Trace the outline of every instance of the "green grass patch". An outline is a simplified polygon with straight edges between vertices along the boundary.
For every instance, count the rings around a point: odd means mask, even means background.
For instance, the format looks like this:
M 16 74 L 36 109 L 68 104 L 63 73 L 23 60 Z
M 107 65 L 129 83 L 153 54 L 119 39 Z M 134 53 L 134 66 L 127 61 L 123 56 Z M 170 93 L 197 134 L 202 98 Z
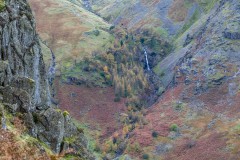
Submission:
M 71 77 L 72 78 L 76 78 L 77 80 L 76 82 L 80 84 L 83 84 L 89 86 L 94 86 L 105 87 L 111 85 L 111 75 L 108 74 L 104 72 L 104 66 L 108 65 L 106 63 L 106 62 L 99 60 L 98 57 L 96 57 L 89 59 L 87 58 L 76 64 L 70 64 L 74 67 L 68 68 L 62 72 L 62 78 L 65 82 L 66 81 Z
M 206 11 L 206 13 L 210 11 L 215 5 L 218 1 L 219 3 L 219 0 L 197 0 L 197 1 L 199 4 L 204 10 L 205 13 Z
M 179 128 L 177 124 L 172 124 L 170 127 L 170 131 L 177 132 Z
M 5 8 L 5 4 L 6 6 L 5 1 L 6 0 L 0 0 L 0 12 L 4 10 Z
M 74 119 L 73 120 L 74 124 L 76 125 L 79 130 L 83 130 L 84 131 L 84 135 L 87 139 L 88 145 L 87 144 L 88 150 L 92 153 L 93 153 L 96 158 L 100 158 L 102 156 L 101 152 L 100 147 L 97 141 L 99 137 L 100 133 L 99 129 L 94 130 L 90 129 L 88 124 L 84 123 L 80 123 L 78 120 Z
M 200 16 L 200 14 L 199 10 L 196 10 L 190 19 L 187 23 L 185 23 L 183 27 L 179 33 L 178 35 L 177 33 L 177 37 L 178 37 L 188 30 L 199 18 Z

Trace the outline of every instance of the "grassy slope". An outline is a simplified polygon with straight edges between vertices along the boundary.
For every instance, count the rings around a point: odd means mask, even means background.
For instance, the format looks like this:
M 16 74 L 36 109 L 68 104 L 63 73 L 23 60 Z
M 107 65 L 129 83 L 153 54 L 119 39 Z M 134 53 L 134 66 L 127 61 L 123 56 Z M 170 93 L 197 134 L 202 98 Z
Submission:
M 162 18 L 158 6 L 162 2 L 159 0 L 135 0 L 131 1 L 129 0 L 125 0 L 120 2 L 115 0 L 99 0 L 93 2 L 93 10 L 99 14 L 103 17 L 113 22 L 119 17 L 122 19 L 119 24 L 133 31 L 140 29 L 146 29 L 151 31 L 158 36 L 162 36 L 166 33 L 162 27 L 162 22 L 161 24 Z M 174 23 L 183 22 L 183 29 L 179 32 L 184 32 L 198 19 L 200 15 L 195 15 L 201 13 L 193 13 L 192 16 L 188 14 L 189 10 L 195 3 L 199 6 L 204 13 L 209 12 L 214 6 L 218 0 L 209 1 L 207 0 L 176 0 L 172 2 L 172 3 L 169 9 L 167 17 L 173 21 Z M 139 20 L 135 24 L 133 21 L 137 16 Z M 188 16 L 189 20 L 185 20 Z
M 70 67 L 74 60 L 78 60 L 85 56 L 89 56 L 96 52 L 101 53 L 107 51 L 108 47 L 112 45 L 114 39 L 112 35 L 104 30 L 108 29 L 110 26 L 99 17 L 89 12 L 82 8 L 72 4 L 66 0 L 60 0 L 56 1 L 50 0 L 30 0 L 31 7 L 35 13 L 35 15 L 37 22 L 37 29 L 41 37 L 53 50 L 55 52 L 58 64 L 62 64 L 63 66 Z M 97 30 L 99 31 L 99 36 L 93 32 Z
M 72 67 L 73 61 L 78 60 L 85 56 L 89 56 L 93 53 L 104 53 L 109 47 L 113 46 L 114 40 L 113 36 L 104 30 L 109 29 L 110 25 L 108 24 L 101 18 L 82 8 L 80 4 L 76 5 L 67 0 L 60 0 L 56 1 L 50 0 L 30 0 L 30 3 L 36 16 L 37 22 L 37 27 L 41 37 L 52 48 L 56 55 L 59 66 L 63 66 L 68 68 Z M 93 2 L 92 9 L 106 19 L 110 18 L 110 22 L 114 22 L 119 16 L 122 18 L 121 23 L 125 27 L 130 27 L 133 32 L 137 29 L 145 30 L 149 31 L 158 37 L 167 38 L 168 34 L 166 30 L 162 28 L 161 20 L 158 12 L 157 5 L 160 1 L 156 0 L 147 1 L 143 0 L 136 0 L 132 1 L 126 0 L 120 2 L 107 0 L 101 0 Z M 176 22 L 184 21 L 187 15 L 187 10 L 191 7 L 193 3 L 197 2 L 204 10 L 208 11 L 214 6 L 214 2 L 194 0 L 179 0 L 174 1 L 169 11 L 169 18 Z M 199 17 L 199 13 L 195 13 L 193 17 L 184 25 L 181 32 L 185 32 Z M 145 11 L 142 9 L 136 11 L 138 7 L 133 7 L 139 4 L 147 10 Z M 100 34 L 96 36 L 95 31 L 100 30 Z M 139 19 L 135 23 L 135 19 Z M 46 59 L 50 60 L 50 57 Z
M 1 143 L 0 150 L 0 159 L 6 160 L 9 159 L 27 159 L 32 160 L 30 159 L 43 160 L 49 160 L 51 155 L 53 155 L 53 154 L 49 148 L 44 144 L 27 134 L 27 130 L 21 119 L 18 116 L 15 115 L 14 116 L 5 109 L 1 103 L 0 104 L 0 117 L 1 121 L 5 119 L 6 128 L 8 128 L 6 130 L 2 129 L 2 125 L 3 123 L 1 122 L 0 135 L 1 135 L 0 142 Z

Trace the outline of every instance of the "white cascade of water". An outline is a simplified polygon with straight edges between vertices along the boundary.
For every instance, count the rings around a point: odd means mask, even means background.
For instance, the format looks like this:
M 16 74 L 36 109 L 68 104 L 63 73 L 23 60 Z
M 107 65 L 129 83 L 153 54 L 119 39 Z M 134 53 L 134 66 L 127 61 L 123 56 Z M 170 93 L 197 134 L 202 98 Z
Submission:
M 144 47 L 144 53 L 147 67 L 147 70 L 150 71 L 150 68 L 148 59 L 148 55 L 146 49 Z

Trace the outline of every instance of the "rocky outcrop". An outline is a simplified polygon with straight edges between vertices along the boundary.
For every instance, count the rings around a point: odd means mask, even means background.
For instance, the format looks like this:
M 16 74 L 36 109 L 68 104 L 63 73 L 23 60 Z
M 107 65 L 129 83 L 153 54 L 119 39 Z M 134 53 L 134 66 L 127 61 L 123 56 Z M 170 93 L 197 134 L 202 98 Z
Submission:
M 45 105 L 49 105 L 48 83 L 46 79 L 47 79 L 45 72 L 45 66 L 43 60 L 39 43 L 38 36 L 35 31 L 35 23 L 29 7 L 26 1 L 6 1 L 6 10 L 0 13 L 1 24 L 0 33 L 1 37 L 0 41 L 1 57 L 0 55 L 1 64 L 5 64 L 5 66 L 2 70 L 2 79 L 0 83 L 4 86 L 10 85 L 14 78 L 15 77 L 28 77 L 32 79 L 35 83 L 34 88 L 34 92 L 31 96 L 31 100 L 34 106 Z
M 236 40 L 240 40 L 240 32 L 224 32 L 224 37 L 229 39 Z
M 38 36 L 35 29 L 35 22 L 30 8 L 26 0 L 5 0 L 5 7 L 0 14 L 0 92 L 0 101 L 8 111 L 15 115 L 21 112 L 22 117 L 28 128 L 31 135 L 46 143 L 55 153 L 59 153 L 65 149 L 74 148 L 76 153 L 80 156 L 87 159 L 91 159 L 86 148 L 86 143 L 83 135 L 71 121 L 71 119 L 68 115 L 64 115 L 61 111 L 55 108 L 51 107 L 49 86 L 48 83 L 48 79 Z M 68 147 L 64 149 L 63 145 L 67 146 L 65 140 L 74 137 L 77 141 L 68 142 Z
M 194 94 L 200 94 L 210 88 L 221 84 L 227 80 L 234 78 L 235 72 L 238 71 L 240 59 L 240 52 L 239 30 L 240 26 L 239 22 L 240 20 L 239 7 L 240 3 L 236 0 L 227 1 L 225 0 L 221 0 L 209 14 L 203 17 L 190 28 L 178 41 L 178 46 L 184 46 L 184 48 L 179 47 L 175 52 L 171 54 L 164 60 L 160 63 L 160 69 L 165 73 L 161 80 L 165 89 L 171 82 L 178 83 L 183 83 L 187 85 L 191 84 L 195 86 Z

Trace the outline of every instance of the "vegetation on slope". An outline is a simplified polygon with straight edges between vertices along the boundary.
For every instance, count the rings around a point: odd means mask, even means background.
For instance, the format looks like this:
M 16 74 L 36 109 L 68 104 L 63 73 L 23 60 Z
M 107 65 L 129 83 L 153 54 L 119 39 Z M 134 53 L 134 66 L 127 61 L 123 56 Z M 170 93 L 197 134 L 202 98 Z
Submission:
M 24 116 L 25 118 L 24 114 L 18 113 L 15 115 L 9 111 L 8 106 L 0 103 L 0 120 L 1 124 L 0 133 L 1 137 L 0 140 L 1 144 L 0 149 L 0 159 L 18 159 L 41 160 L 55 160 L 59 159 L 63 160 L 74 159 L 74 158 L 79 159 L 79 157 L 75 151 L 71 149 L 66 150 L 61 152 L 60 154 L 56 154 L 50 149 L 48 145 L 36 138 L 29 134 L 29 130 L 23 120 Z M 68 138 L 63 141 L 69 144 L 76 142 L 73 136 L 72 138 Z M 84 127 L 77 122 L 74 124 L 83 132 Z M 69 113 L 65 111 L 61 113 L 66 117 Z M 90 149 L 89 147 L 89 151 L 93 151 Z
M 107 50 L 101 53 L 91 52 L 90 56 L 81 59 L 75 58 L 81 54 L 76 51 L 75 57 L 64 63 L 64 67 L 61 71 L 63 80 L 68 83 L 83 84 L 91 87 L 96 86 L 105 87 L 114 86 L 115 90 L 116 102 L 122 98 L 127 98 L 128 114 L 122 114 L 121 121 L 124 127 L 101 145 L 95 142 L 92 148 L 104 158 L 111 158 L 124 153 L 132 155 L 136 157 L 145 159 L 158 158 L 162 157 L 162 154 L 167 154 L 171 149 L 173 143 L 181 136 L 180 131 L 185 132 L 182 134 L 198 136 L 202 135 L 213 141 L 218 138 L 217 146 L 224 146 L 226 141 L 222 139 L 220 134 L 213 134 L 209 136 L 209 132 L 205 133 L 207 127 L 211 118 L 207 116 L 202 117 L 202 113 L 196 116 L 183 106 L 175 98 L 177 93 L 169 93 L 165 96 L 166 100 L 147 115 L 149 122 L 149 126 L 144 117 L 146 113 L 140 111 L 145 104 L 140 101 L 142 94 L 146 92 L 149 88 L 149 82 L 144 71 L 144 64 L 141 58 L 142 47 L 150 48 L 150 58 L 152 67 L 156 66 L 159 61 L 166 57 L 173 49 L 172 38 L 168 41 L 162 39 L 170 37 L 164 28 L 149 25 L 144 21 L 138 25 L 144 24 L 146 28 L 141 28 L 141 34 L 137 31 L 128 32 L 124 30 L 120 30 L 117 26 L 109 27 L 111 30 L 104 29 L 105 32 L 113 37 L 112 42 L 109 46 L 103 46 Z M 176 143 L 182 144 L 176 148 L 180 148 L 180 152 L 174 152 L 170 157 L 176 158 L 174 154 L 175 153 L 181 153 L 184 147 L 190 150 L 195 147 L 195 140 L 201 148 L 205 145 L 201 141 L 205 142 L 203 137 L 196 139 L 190 136 L 190 139 L 185 141 L 181 139 Z M 186 33 L 193 24 L 198 21 L 202 14 L 199 10 L 195 10 L 192 16 L 186 21 L 176 37 L 181 36 Z M 208 13 L 217 1 L 197 1 L 184 1 L 182 6 L 185 10 L 190 8 L 196 2 L 201 6 L 205 13 Z M 93 38 L 98 37 L 102 33 L 97 29 L 85 32 Z M 164 74 L 159 67 L 155 67 L 154 72 L 161 78 Z M 177 21 L 183 21 L 186 17 L 186 13 L 182 13 L 179 17 L 172 17 Z M 223 157 L 225 156 L 217 150 L 209 153 L 210 156 L 219 155 Z M 222 78 L 223 75 L 216 74 L 215 76 L 210 78 L 214 80 Z M 182 126 L 181 123 L 191 123 L 192 121 L 197 124 L 189 124 L 186 126 Z M 126 142 L 126 139 L 133 134 L 131 142 Z M 237 125 L 233 130 L 235 135 L 238 131 Z M 155 148 L 159 155 L 152 154 Z M 105 20 L 113 20 L 108 15 Z M 140 156 L 136 154 L 140 152 L 144 153 Z M 214 145 L 206 145 L 211 148 Z M 177 105 L 173 104 L 173 98 L 174 100 Z M 188 127 L 191 129 L 186 129 L 183 127 Z M 160 149 L 166 147 L 164 151 Z M 157 151 L 156 146 L 160 148 Z M 192 150 L 196 152 L 197 148 Z M 182 154 L 183 159 L 186 158 Z
M 23 115 L 14 116 L 6 110 L 5 110 L 3 105 L 1 103 L 0 105 L 0 112 L 1 126 L 0 133 L 1 137 L 0 140 L 1 144 L 0 151 L 0 159 L 40 159 L 38 160 L 47 159 L 45 160 L 50 159 L 50 158 L 53 154 L 50 149 L 45 146 L 47 145 L 45 145 L 36 139 L 32 137 L 27 134 L 27 129 L 20 117 Z
M 107 32 L 110 25 L 105 22 L 101 18 L 90 12 L 66 0 L 55 1 L 51 0 L 30 0 L 31 7 L 35 13 L 36 18 L 37 22 L 37 29 L 44 43 L 48 45 L 53 51 L 56 57 L 57 67 L 58 71 L 65 68 L 70 68 L 75 61 L 79 62 L 82 58 L 87 56 L 90 57 L 96 53 L 105 53 L 108 48 L 113 44 L 114 40 L 113 36 Z M 52 58 L 48 58 L 45 62 L 50 63 L 51 59 Z
M 2 11 L 5 7 L 5 0 L 0 0 L 0 11 Z

